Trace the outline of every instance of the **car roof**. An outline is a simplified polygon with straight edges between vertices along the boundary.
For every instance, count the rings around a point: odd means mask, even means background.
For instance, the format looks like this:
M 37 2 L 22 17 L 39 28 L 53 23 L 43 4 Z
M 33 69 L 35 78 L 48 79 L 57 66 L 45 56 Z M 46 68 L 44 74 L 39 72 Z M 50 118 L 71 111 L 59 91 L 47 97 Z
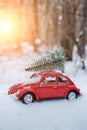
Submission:
M 39 72 L 39 74 L 45 77 L 46 76 L 53 75 L 57 76 L 55 75 L 60 76 L 67 76 L 65 74 L 61 72 L 51 71 L 45 71 L 43 72 Z

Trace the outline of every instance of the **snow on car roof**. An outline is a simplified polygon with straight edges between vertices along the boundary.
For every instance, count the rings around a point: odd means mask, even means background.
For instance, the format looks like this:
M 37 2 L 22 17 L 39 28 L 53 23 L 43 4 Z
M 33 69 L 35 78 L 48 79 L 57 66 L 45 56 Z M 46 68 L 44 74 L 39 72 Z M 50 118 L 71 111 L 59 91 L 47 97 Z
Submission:
M 53 71 L 43 71 L 45 72 L 40 72 L 38 73 L 45 76 L 46 75 L 61 75 L 59 76 L 66 75 L 64 73 Z

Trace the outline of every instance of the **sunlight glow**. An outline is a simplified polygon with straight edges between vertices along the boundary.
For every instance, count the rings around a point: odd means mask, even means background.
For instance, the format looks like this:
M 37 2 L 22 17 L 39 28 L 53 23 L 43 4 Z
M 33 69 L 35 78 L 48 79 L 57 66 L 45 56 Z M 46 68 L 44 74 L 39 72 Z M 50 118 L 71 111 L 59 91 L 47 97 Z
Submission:
M 12 23 L 11 22 L 11 21 L 6 20 L 8 21 L 3 21 L 0 26 L 0 30 L 1 34 L 8 35 L 6 34 L 12 33 L 13 27 Z
M 10 15 L 12 16 L 7 17 L 9 16 L 4 16 L 0 17 L 0 43 L 4 45 L 4 44 L 8 44 L 12 43 L 13 44 L 19 35 L 20 34 L 18 30 L 20 30 L 19 22 L 19 18 L 14 15 Z

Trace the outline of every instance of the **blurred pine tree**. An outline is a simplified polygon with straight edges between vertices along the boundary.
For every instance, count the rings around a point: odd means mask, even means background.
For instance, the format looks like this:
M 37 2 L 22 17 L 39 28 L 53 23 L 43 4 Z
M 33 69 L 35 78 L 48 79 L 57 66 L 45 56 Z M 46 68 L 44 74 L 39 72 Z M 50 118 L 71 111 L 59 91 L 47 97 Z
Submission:
M 33 63 L 30 67 L 26 68 L 25 71 L 46 71 L 44 70 L 48 71 L 53 70 L 51 69 L 56 70 L 62 70 L 60 71 L 64 72 L 64 65 L 65 61 L 66 57 L 65 59 L 65 54 L 63 49 L 61 49 L 54 52 L 50 53 L 48 53 L 50 54 L 46 56 L 41 58 Z

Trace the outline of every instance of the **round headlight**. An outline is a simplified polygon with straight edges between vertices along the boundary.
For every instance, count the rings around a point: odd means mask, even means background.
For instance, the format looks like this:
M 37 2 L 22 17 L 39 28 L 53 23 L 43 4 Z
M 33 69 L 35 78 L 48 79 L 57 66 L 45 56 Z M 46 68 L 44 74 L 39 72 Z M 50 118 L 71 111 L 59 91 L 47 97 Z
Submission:
M 16 92 L 17 96 L 20 92 L 20 90 L 19 90 Z

